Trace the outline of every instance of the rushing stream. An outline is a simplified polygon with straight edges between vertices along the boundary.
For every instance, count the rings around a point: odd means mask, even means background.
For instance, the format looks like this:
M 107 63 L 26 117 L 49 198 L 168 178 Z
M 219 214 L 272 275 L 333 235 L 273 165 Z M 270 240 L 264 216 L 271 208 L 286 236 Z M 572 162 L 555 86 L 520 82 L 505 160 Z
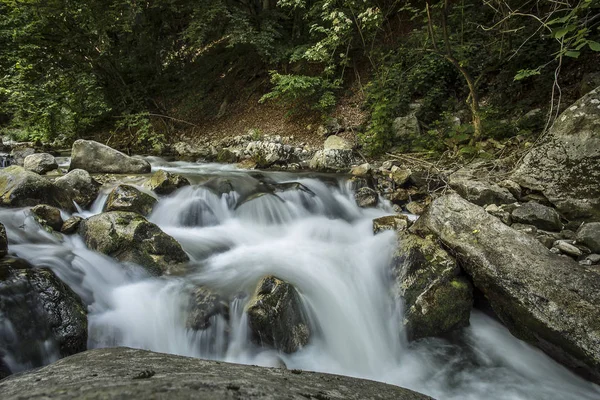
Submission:
M 88 250 L 78 235 L 60 237 L 47 233 L 22 209 L 0 209 L 0 220 L 7 228 L 11 253 L 26 259 L 36 266 L 48 266 L 79 295 L 88 307 L 89 334 L 88 347 L 127 346 L 183 355 L 270 366 L 322 371 L 367 378 L 404 386 L 441 399 L 600 399 L 600 388 L 576 376 L 537 350 L 512 337 L 502 325 L 477 310 L 471 314 L 471 324 L 451 342 L 441 339 L 429 339 L 407 345 L 401 331 L 401 305 L 395 304 L 388 294 L 387 268 L 393 251 L 394 233 L 390 231 L 372 235 L 372 219 L 390 213 L 385 205 L 378 209 L 362 209 L 356 206 L 350 189 L 342 177 L 327 176 L 319 177 L 287 173 L 254 173 L 220 165 L 180 163 L 170 163 L 153 159 L 153 170 L 161 168 L 184 174 L 195 184 L 160 199 L 149 219 L 180 242 L 192 261 L 182 274 L 153 278 L 135 265 L 122 265 L 113 259 Z M 300 293 L 312 326 L 317 327 L 309 345 L 294 354 L 286 355 L 258 348 L 248 340 L 247 320 L 243 312 L 245 302 L 261 277 L 270 274 L 292 283 Z M 229 332 L 222 317 L 216 316 L 210 328 L 202 333 L 187 330 L 185 324 L 190 286 L 204 284 L 231 298 Z M 262 181 L 277 184 L 285 189 L 273 194 L 249 197 L 245 194 Z M 212 177 L 226 177 L 233 183 L 234 191 L 222 193 L 202 184 Z M 89 211 L 81 211 L 80 215 L 87 217 L 101 211 L 107 195 L 101 195 Z M 58 357 L 51 343 L 45 343 L 46 363 Z M 14 371 L 28 369 L 29 365 L 17 365 L 9 353 L 5 360 Z M 0 317 L 0 336 L 11 327 L 3 326 Z M 297 182 L 303 185 L 280 184 Z

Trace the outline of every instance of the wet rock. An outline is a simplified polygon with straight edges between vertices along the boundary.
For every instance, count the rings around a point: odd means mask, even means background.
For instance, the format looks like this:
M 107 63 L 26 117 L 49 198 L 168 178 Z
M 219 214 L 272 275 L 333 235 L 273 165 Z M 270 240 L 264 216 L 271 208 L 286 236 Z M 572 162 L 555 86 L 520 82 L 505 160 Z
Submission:
M 84 208 L 88 206 L 97 198 L 101 184 L 94 179 L 88 172 L 82 169 L 74 169 L 65 175 L 55 180 L 54 184 L 63 191 L 74 201 L 80 206 Z
M 236 152 L 229 148 L 223 148 L 218 151 L 216 158 L 216 161 L 220 163 L 235 163 L 239 160 L 239 156 Z
M 198 331 L 207 329 L 211 326 L 213 317 L 222 316 L 225 320 L 229 321 L 229 305 L 227 301 L 208 287 L 200 286 L 193 289 L 191 295 L 188 310 L 188 316 L 186 322 L 186 328 Z
M 480 181 L 464 179 L 454 179 L 450 181 L 450 186 L 465 199 L 475 204 L 482 206 L 493 204 L 499 205 L 502 204 L 507 204 L 516 202 L 516 200 L 508 189 L 498 186 L 497 184 Z
M 578 257 L 582 255 L 583 254 L 581 250 L 572 244 L 564 240 L 559 240 L 554 243 L 553 247 L 557 248 L 561 253 L 574 257 Z
M 112 211 L 123 211 L 134 212 L 146 216 L 150 214 L 157 201 L 153 196 L 143 192 L 131 185 L 121 184 L 114 188 L 110 193 L 105 204 L 104 209 L 105 212 Z
M 551 231 L 561 231 L 562 225 L 559 214 L 554 209 L 534 202 L 530 202 L 522 205 L 514 210 L 511 215 L 514 222 L 533 225 L 540 229 Z
M 55 348 L 62 358 L 85 350 L 87 345 L 87 321 L 86 310 L 79 297 L 48 268 L 35 268 L 24 260 L 7 257 L 0 260 L 0 313 L 11 325 L 15 335 L 13 340 L 0 336 L 0 348 L 6 349 L 19 363 L 29 363 L 34 367 L 43 365 L 45 355 L 49 349 Z
M 31 211 L 36 219 L 41 225 L 49 227 L 56 231 L 60 230 L 63 224 L 63 220 L 59 209 L 55 207 L 50 206 L 43 204 L 44 205 L 39 205 L 32 208 Z
M 4 257 L 8 252 L 8 240 L 6 230 L 3 224 L 0 223 L 0 258 Z
M 409 220 L 407 216 L 403 214 L 396 214 L 377 218 L 373 220 L 373 233 L 376 234 L 383 231 L 388 230 L 392 230 L 397 232 L 401 232 L 407 230 L 410 224 Z
M 80 139 L 73 143 L 69 170 L 82 169 L 92 173 L 134 174 L 140 174 L 149 173 L 151 169 L 150 164 L 145 160 L 138 158 L 128 156 L 106 145 L 93 141 Z
M 46 179 L 35 173 L 18 166 L 12 166 L 0 170 L 0 206 L 7 207 L 19 207 L 34 206 L 40 204 L 46 204 L 69 210 L 73 209 L 72 203 L 66 194 Z
M 323 146 L 325 150 L 352 150 L 353 146 L 350 142 L 338 136 L 333 135 L 328 137 L 325 141 Z
M 535 345 L 556 359 L 596 382 L 600 382 L 600 293 L 597 289 L 600 285 L 600 275 L 584 269 L 571 259 L 554 255 L 533 237 L 519 233 L 488 214 L 482 209 L 454 194 L 441 197 L 433 201 L 427 210 L 413 226 L 414 231 L 433 233 L 456 255 L 465 271 L 472 277 L 474 285 L 483 292 L 498 316 L 515 336 Z
M 571 220 L 582 220 L 587 219 L 600 220 L 600 131 L 598 127 L 600 120 L 600 89 L 596 88 L 564 111 L 557 119 L 541 144 L 531 150 L 517 167 L 511 178 L 523 187 L 543 193 L 562 215 Z
M 267 276 L 260 281 L 252 298 L 246 306 L 245 311 L 247 312 L 252 339 L 256 343 L 263 346 L 268 346 L 287 353 L 292 353 L 300 349 L 308 343 L 311 335 L 311 330 L 308 323 L 308 318 L 297 291 L 292 285 L 273 276 Z
M 47 367 L 14 376 L 0 382 L 0 390 L 4 400 L 49 398 L 57 400 L 73 400 L 98 398 L 109 399 L 137 399 L 142 400 L 159 398 L 224 400 L 237 398 L 258 400 L 297 399 L 361 400 L 376 397 L 381 400 L 431 400 L 430 397 L 396 386 L 368 380 L 304 371 L 288 371 L 277 368 L 267 368 L 191 358 L 128 348 L 109 348 L 88 351 L 59 361 Z
M 355 160 L 352 150 L 325 149 L 316 152 L 310 162 L 309 167 L 314 170 L 337 171 L 341 171 L 348 170 Z
M 83 221 L 80 225 L 80 232 L 87 246 L 91 249 L 115 258 L 120 261 L 135 263 L 143 267 L 152 275 L 160 275 L 170 266 L 186 262 L 190 259 L 176 240 L 166 234 L 156 225 L 147 221 L 143 216 L 130 212 L 113 211 L 100 214 Z
M 354 196 L 356 202 L 359 207 L 364 208 L 376 207 L 379 201 L 379 197 L 377 192 L 375 190 L 368 187 L 362 187 L 356 192 Z
M 38 153 L 27 156 L 24 160 L 23 164 L 24 168 L 28 170 L 36 173 L 42 175 L 58 168 L 58 165 L 55 159 L 52 155 L 45 153 Z
M 188 179 L 178 174 L 173 174 L 168 172 L 164 170 L 159 170 L 153 174 L 148 182 L 144 186 L 151 190 L 160 195 L 166 195 L 170 194 L 180 188 L 186 186 L 191 185 Z
M 455 260 L 430 237 L 422 238 L 416 235 L 402 232 L 398 237 L 391 267 L 394 285 L 392 289 L 393 295 L 404 300 L 405 309 L 404 324 L 408 340 L 417 340 L 425 337 L 440 336 L 460 328 L 468 326 L 470 313 L 473 302 L 472 288 L 466 278 L 460 275 L 460 270 Z
M 61 233 L 69 235 L 69 234 L 73 234 L 77 232 L 79 228 L 80 223 L 84 220 L 82 217 L 78 216 L 72 216 L 65 221 L 60 229 Z
M 593 253 L 600 253 L 600 222 L 592 222 L 584 224 L 577 232 L 576 237 L 577 242 L 583 244 L 589 248 Z

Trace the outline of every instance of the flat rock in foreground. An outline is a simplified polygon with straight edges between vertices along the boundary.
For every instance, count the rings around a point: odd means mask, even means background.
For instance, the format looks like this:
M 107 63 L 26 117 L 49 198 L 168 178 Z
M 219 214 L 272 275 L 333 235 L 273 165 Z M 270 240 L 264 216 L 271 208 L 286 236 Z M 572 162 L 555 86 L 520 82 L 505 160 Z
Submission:
M 432 232 L 456 255 L 464 269 L 472 278 L 474 285 L 484 293 L 496 313 L 514 335 L 537 346 L 557 360 L 572 368 L 594 382 L 600 382 L 600 274 L 587 270 L 571 259 L 553 254 L 533 237 L 519 232 L 509 227 L 477 206 L 453 194 L 436 199 L 413 227 L 415 230 Z
M 111 398 L 130 399 L 237 399 L 332 399 L 357 399 L 424 400 L 430 397 L 402 388 L 377 382 L 348 377 L 318 373 L 232 364 L 184 357 L 126 348 L 113 348 L 87 351 L 61 360 L 44 368 L 13 376 L 0 381 L 0 392 L 3 400 L 16 399 L 107 399 Z

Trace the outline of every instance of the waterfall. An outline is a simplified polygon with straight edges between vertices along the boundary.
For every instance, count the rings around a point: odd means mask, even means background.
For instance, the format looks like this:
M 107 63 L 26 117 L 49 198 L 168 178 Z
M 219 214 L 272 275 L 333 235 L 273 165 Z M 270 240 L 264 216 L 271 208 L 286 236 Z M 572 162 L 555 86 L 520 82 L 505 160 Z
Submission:
M 225 166 L 153 160 L 153 167 L 185 174 L 194 184 L 161 198 L 148 219 L 181 243 L 191 260 L 183 274 L 153 278 L 136 265 L 122 263 L 87 249 L 80 236 L 53 235 L 40 228 L 24 209 L 0 209 L 0 220 L 6 227 L 10 241 L 10 252 L 36 265 L 49 267 L 80 296 L 88 308 L 89 337 L 88 347 L 128 346 L 169 353 L 241 363 L 329 372 L 377 380 L 410 388 L 443 399 L 599 399 L 598 387 L 576 376 L 538 350 L 513 337 L 501 324 L 480 312 L 473 311 L 469 326 L 450 339 L 431 338 L 408 344 L 403 335 L 401 308 L 389 294 L 388 267 L 396 239 L 391 231 L 373 235 L 371 219 L 393 213 L 385 202 L 379 209 L 361 209 L 355 204 L 352 191 L 342 177 L 277 172 L 265 173 L 248 172 Z M 244 307 L 258 282 L 264 275 L 273 275 L 290 283 L 297 289 L 313 330 L 309 344 L 292 355 L 257 347 L 249 338 L 248 321 Z M 199 285 L 210 287 L 229 301 L 229 323 L 219 315 L 211 317 L 211 326 L 202 332 L 186 329 L 190 289 Z M 107 195 L 101 195 L 91 209 L 78 214 L 86 217 L 100 212 Z M 8 350 L 3 358 L 14 371 L 30 368 L 16 362 Z M 0 316 L 0 342 L 11 333 L 10 325 Z M 46 343 L 46 363 L 56 360 L 56 352 Z

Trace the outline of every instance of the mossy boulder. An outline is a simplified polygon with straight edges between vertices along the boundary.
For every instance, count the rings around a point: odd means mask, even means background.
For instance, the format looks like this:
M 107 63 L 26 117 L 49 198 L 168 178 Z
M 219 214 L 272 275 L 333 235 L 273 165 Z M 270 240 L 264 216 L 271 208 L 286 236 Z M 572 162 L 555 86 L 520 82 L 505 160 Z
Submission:
M 164 170 L 160 170 L 155 172 L 144 186 L 151 190 L 160 195 L 167 195 L 182 187 L 191 185 L 188 179 L 180 175 L 170 173 Z
M 87 344 L 87 313 L 81 299 L 48 268 L 35 268 L 23 259 L 6 257 L 0 260 L 0 315 L 10 323 L 15 335 L 15 340 L 9 340 L 4 336 L 0 336 L 0 348 L 4 349 L 20 363 L 27 363 L 34 367 L 43 366 L 45 354 L 48 345 L 56 348 L 62 358 L 86 350 Z
M 0 170 L 0 206 L 5 207 L 21 207 L 34 206 L 40 204 L 46 204 L 64 209 L 72 210 L 74 207 L 66 192 L 61 190 L 48 180 L 35 173 L 18 166 L 12 166 Z
M 166 234 L 157 226 L 138 214 L 130 212 L 113 211 L 99 214 L 81 222 L 79 230 L 87 246 L 91 249 L 115 258 L 120 261 L 135 263 L 143 267 L 152 275 L 160 275 L 171 266 L 189 261 L 188 257 L 178 242 L 170 236 Z
M 144 159 L 128 156 L 123 153 L 103 144 L 94 141 L 81 139 L 74 142 L 72 148 L 70 170 L 82 169 L 92 173 L 134 174 L 142 174 L 151 172 L 151 165 Z
M 94 179 L 88 172 L 82 169 L 74 169 L 65 175 L 55 180 L 54 184 L 63 191 L 74 201 L 81 207 L 87 207 L 97 198 L 101 184 Z
M 451 256 L 430 236 L 423 238 L 408 232 L 400 232 L 397 237 L 397 243 L 391 266 L 391 272 L 393 279 L 392 295 L 404 300 L 404 327 L 409 341 L 428 337 L 441 336 L 469 325 L 469 318 L 473 303 L 472 287 L 466 278 L 461 273 L 455 259 Z
M 154 197 L 130 185 L 122 184 L 116 187 L 110 192 L 104 207 L 104 212 L 115 211 L 120 211 L 135 212 L 145 216 L 150 214 L 157 201 Z
M 60 231 L 63 224 L 63 220 L 59 209 L 45 204 L 37 205 L 30 210 L 34 217 L 40 225 L 48 227 L 56 231 Z
M 600 382 L 600 290 L 600 274 L 588 270 L 570 258 L 553 254 L 534 237 L 518 232 L 487 213 L 483 209 L 454 194 L 436 198 L 411 229 L 416 231 L 433 233 L 459 260 L 464 271 L 470 275 L 474 284 L 485 296 L 498 316 L 515 336 L 538 347 L 554 358 L 596 382 Z
M 259 345 L 271 347 L 286 353 L 293 353 L 308 343 L 311 333 L 308 321 L 308 317 L 302 305 L 299 293 L 292 285 L 273 276 L 267 276 L 260 280 L 253 296 L 246 306 L 245 310 L 248 316 L 252 340 Z

